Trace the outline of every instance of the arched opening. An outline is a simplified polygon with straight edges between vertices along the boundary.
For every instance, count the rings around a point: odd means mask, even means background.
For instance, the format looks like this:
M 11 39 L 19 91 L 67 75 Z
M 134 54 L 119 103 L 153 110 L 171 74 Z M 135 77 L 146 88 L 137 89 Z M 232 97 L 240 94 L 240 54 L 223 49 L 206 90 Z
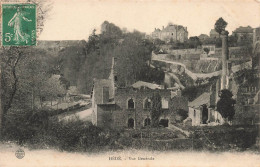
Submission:
M 135 105 L 134 104 L 134 100 L 132 98 L 128 100 L 128 109 L 134 109 Z
M 159 122 L 159 126 L 168 127 L 169 120 L 167 119 L 161 119 Z
M 144 121 L 144 126 L 148 126 L 151 125 L 151 121 L 150 118 L 146 118 Z
M 202 124 L 207 124 L 208 116 L 208 109 L 206 105 L 203 105 L 202 108 Z
M 151 99 L 147 98 L 144 100 L 144 107 L 142 108 L 146 109 L 150 109 L 151 107 Z
M 128 128 L 134 128 L 134 120 L 135 119 L 132 118 L 128 119 Z

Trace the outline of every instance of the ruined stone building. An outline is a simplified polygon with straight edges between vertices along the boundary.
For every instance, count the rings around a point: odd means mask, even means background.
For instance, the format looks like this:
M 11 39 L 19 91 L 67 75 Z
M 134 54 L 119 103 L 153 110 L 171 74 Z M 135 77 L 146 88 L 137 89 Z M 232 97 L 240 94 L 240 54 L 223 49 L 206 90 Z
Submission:
M 162 28 L 162 30 L 158 28 L 155 28 L 154 32 L 152 32 L 151 37 L 153 39 L 157 39 L 157 38 L 161 40 L 166 42 L 175 41 L 183 42 L 188 40 L 188 34 L 187 27 L 183 27 L 182 25 L 177 25 L 169 23 L 167 26 Z
M 157 85 L 140 81 L 136 83 L 129 87 L 117 87 L 117 73 L 114 68 L 115 62 L 113 62 L 112 65 L 110 77 L 107 79 L 95 79 L 92 94 L 92 107 L 93 111 L 92 116 L 92 123 L 97 126 L 101 127 L 122 128 L 140 128 L 151 125 L 151 109 L 152 103 L 151 99 L 154 94 L 158 92 L 161 97 L 162 109 L 162 114 L 159 119 L 161 125 L 166 127 L 176 122 L 174 118 L 178 109 L 188 110 L 187 101 L 185 98 L 181 97 L 180 93 L 175 93 L 170 90 L 162 89 Z

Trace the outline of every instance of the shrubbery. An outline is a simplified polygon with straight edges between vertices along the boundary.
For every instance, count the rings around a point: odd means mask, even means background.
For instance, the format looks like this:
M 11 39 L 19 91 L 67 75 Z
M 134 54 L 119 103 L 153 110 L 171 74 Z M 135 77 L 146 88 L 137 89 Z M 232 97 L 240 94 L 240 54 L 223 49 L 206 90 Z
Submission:
M 76 151 L 101 150 L 107 148 L 108 145 L 110 149 L 115 147 L 115 141 L 119 138 L 119 133 L 115 130 L 106 129 L 102 129 L 92 125 L 90 122 L 85 122 L 78 119 L 76 120 L 60 121 L 55 117 L 49 117 L 47 111 L 26 111 L 28 112 L 23 111 L 17 112 L 14 113 L 10 112 L 7 116 L 6 123 L 4 131 L 4 139 L 10 141 L 14 141 L 21 145 L 28 145 L 34 148 L 47 148 L 52 147 L 61 150 L 72 151 Z
M 205 150 L 223 151 L 231 149 L 244 150 L 253 146 L 256 140 L 258 129 L 252 126 L 245 127 L 231 126 L 201 127 L 188 127 L 192 135 L 188 138 L 180 140 L 180 132 L 169 132 L 163 128 L 161 129 L 155 128 L 139 130 L 126 130 L 104 129 L 94 126 L 89 122 L 85 122 L 78 119 L 64 121 L 60 121 L 55 117 L 49 117 L 46 111 L 30 111 L 25 112 L 21 111 L 13 112 L 9 112 L 7 116 L 4 134 L 5 136 L 5 140 L 18 142 L 21 145 L 26 145 L 34 149 L 42 149 L 51 148 L 63 151 L 75 151 L 94 152 L 121 149 L 140 149 L 163 150 L 169 150 L 178 149 L 183 150 L 192 148 L 198 150 L 204 149 Z M 180 115 L 186 116 L 186 111 L 179 110 Z

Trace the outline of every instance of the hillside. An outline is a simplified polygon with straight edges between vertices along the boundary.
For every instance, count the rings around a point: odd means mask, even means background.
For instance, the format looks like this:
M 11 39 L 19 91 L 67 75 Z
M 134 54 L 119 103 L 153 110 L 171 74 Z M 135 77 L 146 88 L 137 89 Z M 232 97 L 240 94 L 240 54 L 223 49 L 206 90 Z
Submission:
M 153 71 L 147 67 L 147 61 L 150 61 L 153 47 L 152 43 L 148 40 L 144 40 L 144 34 L 136 31 L 129 33 L 122 33 L 121 29 L 115 25 L 106 21 L 102 25 L 103 29 L 102 33 L 98 35 L 93 31 L 86 43 L 83 41 L 52 42 L 56 45 L 53 50 L 59 48 L 57 62 L 60 68 L 60 74 L 64 76 L 69 81 L 71 86 L 76 86 L 81 93 L 90 93 L 94 78 L 100 79 L 103 78 L 108 78 L 110 71 L 113 56 L 117 59 L 116 69 L 118 72 L 118 82 L 119 86 L 127 86 L 139 80 L 152 80 L 149 74 Z M 46 46 L 44 42 L 40 45 Z M 142 76 L 150 77 L 148 79 Z

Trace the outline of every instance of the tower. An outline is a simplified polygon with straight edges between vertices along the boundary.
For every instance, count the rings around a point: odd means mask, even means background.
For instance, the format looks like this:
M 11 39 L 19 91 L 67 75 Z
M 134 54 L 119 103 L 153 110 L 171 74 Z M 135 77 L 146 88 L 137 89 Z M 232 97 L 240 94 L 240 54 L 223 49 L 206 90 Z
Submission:
M 112 61 L 111 70 L 109 78 L 111 80 L 112 84 L 112 91 L 111 96 L 114 97 L 116 88 L 117 86 L 118 77 L 117 79 L 117 73 L 115 69 L 117 61 L 117 58 L 113 57 L 112 56 Z
M 228 33 L 229 35 L 228 31 L 222 31 L 221 35 L 222 39 L 222 69 L 220 90 L 224 89 L 228 89 L 229 88 L 228 84 L 229 86 L 229 64 L 228 62 L 229 58 L 228 41 Z

